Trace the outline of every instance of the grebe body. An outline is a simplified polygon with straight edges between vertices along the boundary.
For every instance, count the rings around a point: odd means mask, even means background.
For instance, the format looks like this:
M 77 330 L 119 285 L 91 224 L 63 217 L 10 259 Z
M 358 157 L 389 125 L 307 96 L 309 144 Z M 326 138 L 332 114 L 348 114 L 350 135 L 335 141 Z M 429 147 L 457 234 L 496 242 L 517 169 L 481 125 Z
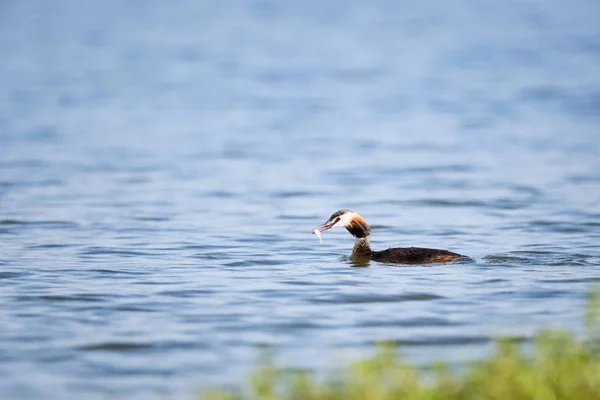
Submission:
M 387 263 L 418 264 L 448 262 L 469 258 L 465 256 L 446 250 L 414 247 L 402 248 L 390 248 L 380 251 L 373 251 L 370 246 L 370 228 L 366 221 L 356 212 L 348 209 L 344 209 L 336 212 L 324 223 L 314 228 L 313 231 L 320 239 L 321 232 L 336 227 L 345 227 L 356 239 L 351 258 L 361 260 L 370 260 Z

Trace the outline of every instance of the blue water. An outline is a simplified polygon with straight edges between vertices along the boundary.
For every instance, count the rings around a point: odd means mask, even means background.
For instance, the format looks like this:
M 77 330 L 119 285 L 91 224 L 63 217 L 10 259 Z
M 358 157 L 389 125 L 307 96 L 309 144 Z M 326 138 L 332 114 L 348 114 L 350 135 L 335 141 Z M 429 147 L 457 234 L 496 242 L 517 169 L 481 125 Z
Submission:
M 586 294 L 600 275 L 600 4 L 596 1 L 377 1 L 373 2 L 261 1 L 31 1 L 2 1 L 0 11 L 0 397 L 25 399 L 190 398 L 200 386 L 234 384 L 243 380 L 259 354 L 257 346 L 268 343 L 276 349 L 280 363 L 325 371 L 369 352 L 377 340 L 395 340 L 418 366 L 441 358 L 457 366 L 487 355 L 494 337 L 508 335 L 528 341 L 539 328 L 565 327 L 581 333 Z M 474 263 L 408 267 L 371 263 L 368 268 L 355 268 L 348 259 L 354 240 L 345 230 L 326 231 L 321 245 L 310 230 L 339 208 L 355 208 L 372 226 L 372 247 L 423 246 L 449 249 L 475 258 Z

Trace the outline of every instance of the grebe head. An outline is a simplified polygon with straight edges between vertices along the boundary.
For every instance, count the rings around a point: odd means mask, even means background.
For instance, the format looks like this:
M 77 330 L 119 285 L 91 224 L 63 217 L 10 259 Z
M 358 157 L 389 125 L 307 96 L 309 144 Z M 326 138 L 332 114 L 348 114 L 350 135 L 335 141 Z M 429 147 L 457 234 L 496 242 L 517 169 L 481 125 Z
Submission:
M 335 227 L 344 227 L 353 235 L 358 238 L 369 236 L 370 232 L 370 228 L 364 219 L 355 211 L 346 209 L 342 209 L 332 214 L 330 218 L 324 223 L 314 228 L 313 233 L 319 233 Z

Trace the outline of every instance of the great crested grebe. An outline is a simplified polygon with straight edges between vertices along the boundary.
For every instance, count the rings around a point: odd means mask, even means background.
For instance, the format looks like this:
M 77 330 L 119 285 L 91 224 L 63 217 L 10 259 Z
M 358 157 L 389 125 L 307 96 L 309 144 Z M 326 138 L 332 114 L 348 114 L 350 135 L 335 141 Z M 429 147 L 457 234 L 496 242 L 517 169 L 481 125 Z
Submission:
M 448 262 L 461 259 L 468 260 L 466 256 L 445 250 L 413 247 L 405 248 L 391 248 L 380 251 L 372 251 L 370 245 L 370 228 L 366 221 L 356 212 L 348 209 L 343 209 L 336 212 L 324 223 L 314 228 L 313 232 L 321 241 L 321 232 L 334 227 L 345 227 L 356 239 L 352 254 L 352 259 L 367 260 L 372 260 L 380 262 L 410 264 L 420 264 L 429 263 Z

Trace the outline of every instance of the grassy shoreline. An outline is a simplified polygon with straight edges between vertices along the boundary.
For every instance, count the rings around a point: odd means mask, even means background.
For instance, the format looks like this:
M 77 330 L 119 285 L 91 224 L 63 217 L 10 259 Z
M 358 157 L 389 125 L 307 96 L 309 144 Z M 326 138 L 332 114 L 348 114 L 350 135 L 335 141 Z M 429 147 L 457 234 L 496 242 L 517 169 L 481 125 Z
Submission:
M 236 390 L 227 390 L 216 388 L 202 391 L 197 398 L 205 400 L 388 400 L 396 399 L 417 400 L 556 400 L 563 399 L 572 400 L 600 399 L 600 330 L 597 323 L 600 310 L 600 292 L 594 292 L 589 303 L 586 321 L 587 333 L 583 339 L 565 331 L 541 331 L 537 334 L 533 353 L 525 352 L 522 345 L 508 339 L 497 340 L 495 351 L 486 359 L 469 364 L 463 373 L 454 373 L 445 362 L 431 365 L 431 373 L 426 376 L 418 369 L 398 355 L 397 348 L 391 345 L 381 345 L 374 355 L 352 363 L 325 379 L 317 378 L 309 372 L 277 367 L 270 357 L 265 358 L 245 385 Z

